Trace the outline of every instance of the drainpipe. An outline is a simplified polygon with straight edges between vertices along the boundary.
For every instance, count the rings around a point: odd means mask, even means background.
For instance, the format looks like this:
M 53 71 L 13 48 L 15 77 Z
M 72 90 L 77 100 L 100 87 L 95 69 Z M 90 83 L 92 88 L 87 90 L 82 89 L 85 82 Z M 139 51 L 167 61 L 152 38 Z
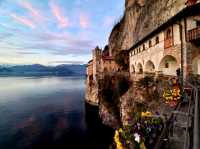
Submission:
M 179 25 L 180 38 L 181 44 L 181 75 L 180 73 L 181 77 L 180 75 L 181 79 L 181 89 L 183 93 L 184 86 L 183 88 L 184 84 L 184 69 L 183 71 L 184 67 L 183 69 L 184 65 L 183 67 L 184 63 L 183 65 L 184 62 L 183 57 L 184 59 L 183 54 L 183 25 L 179 22 L 175 23 L 178 25 Z

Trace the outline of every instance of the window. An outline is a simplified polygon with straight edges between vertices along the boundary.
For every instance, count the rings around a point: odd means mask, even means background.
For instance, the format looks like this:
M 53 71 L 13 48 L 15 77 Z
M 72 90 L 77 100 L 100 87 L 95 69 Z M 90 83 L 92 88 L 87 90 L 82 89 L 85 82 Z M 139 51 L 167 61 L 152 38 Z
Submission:
M 172 37 L 172 33 L 170 28 L 168 29 L 167 30 L 166 35 L 166 39 L 168 39 Z
M 196 26 L 199 27 L 200 27 L 200 21 L 196 21 Z
M 143 52 L 145 49 L 145 44 L 143 44 Z
M 104 68 L 104 72 L 108 72 L 108 69 L 106 68 Z
M 140 46 L 139 48 L 139 54 L 141 51 Z
M 150 39 L 149 42 L 149 48 L 152 47 L 152 43 Z
M 165 68 L 169 68 L 169 63 L 167 61 L 165 64 Z
M 160 43 L 159 42 L 159 36 L 157 36 L 156 39 L 156 44 Z

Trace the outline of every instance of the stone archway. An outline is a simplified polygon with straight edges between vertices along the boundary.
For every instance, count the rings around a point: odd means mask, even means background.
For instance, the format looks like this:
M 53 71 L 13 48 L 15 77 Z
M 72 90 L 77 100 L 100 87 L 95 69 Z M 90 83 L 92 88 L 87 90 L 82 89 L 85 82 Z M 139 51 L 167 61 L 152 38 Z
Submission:
M 165 55 L 167 56 L 163 57 L 159 65 L 159 71 L 163 72 L 162 73 L 162 74 L 167 75 L 176 76 L 176 71 L 178 68 L 179 67 L 177 62 L 176 58 L 170 55 Z
M 137 66 L 137 73 L 139 74 L 143 74 L 143 68 L 141 63 L 138 63 Z
M 154 73 L 155 71 L 155 66 L 153 62 L 149 60 L 149 61 L 146 62 L 145 67 L 145 72 L 148 73 Z
M 192 72 L 193 74 L 197 74 L 200 75 L 200 55 L 199 55 L 193 59 L 192 62 Z

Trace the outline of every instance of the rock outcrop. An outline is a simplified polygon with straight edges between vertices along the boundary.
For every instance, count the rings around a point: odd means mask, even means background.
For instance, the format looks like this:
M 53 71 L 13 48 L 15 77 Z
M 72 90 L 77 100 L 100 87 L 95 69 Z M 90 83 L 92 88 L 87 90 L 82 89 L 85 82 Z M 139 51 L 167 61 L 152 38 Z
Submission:
M 98 89 L 98 85 L 93 83 L 94 84 L 89 84 L 87 81 L 86 83 L 85 98 L 86 102 L 87 102 L 92 105 L 97 106 L 99 102 L 98 91 L 99 93 Z
M 114 54 L 118 51 L 122 50 L 126 50 L 130 48 L 136 43 L 168 20 L 179 12 L 186 7 L 186 0 L 126 0 L 125 5 L 125 10 L 124 15 L 121 19 L 114 27 L 110 35 L 109 40 L 109 46 L 112 53 Z
M 109 37 L 109 42 L 108 44 L 110 52 L 114 57 L 118 52 L 123 50 L 127 50 L 140 40 L 142 39 L 160 26 L 186 7 L 186 0 L 125 0 L 125 7 L 124 14 L 119 21 L 114 27 Z M 121 103 L 120 107 L 122 119 L 122 123 L 128 122 L 125 120 L 128 115 L 130 109 L 126 108 L 127 104 L 133 104 L 132 101 L 136 101 L 136 97 L 138 101 L 145 102 L 146 98 L 142 89 L 137 90 L 136 88 L 131 88 L 125 95 L 121 97 Z M 113 124 L 113 118 L 109 116 L 112 114 L 107 114 L 107 118 L 103 120 L 105 124 L 109 124 L 110 120 Z M 101 111 L 106 111 L 105 108 Z M 134 99 L 131 98 L 134 97 Z M 107 113 L 109 112 L 104 112 Z

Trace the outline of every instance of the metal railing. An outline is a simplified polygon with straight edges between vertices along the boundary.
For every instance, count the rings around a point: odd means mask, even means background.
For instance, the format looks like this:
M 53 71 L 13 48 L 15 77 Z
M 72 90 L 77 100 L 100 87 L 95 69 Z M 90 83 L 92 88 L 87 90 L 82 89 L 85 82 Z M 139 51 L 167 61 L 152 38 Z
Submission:
M 181 149 L 200 149 L 200 136 L 199 115 L 200 117 L 199 112 L 200 108 L 199 107 L 199 97 L 200 87 L 195 86 L 197 85 L 192 85 L 192 84 L 186 81 L 185 82 L 190 89 L 192 94 L 191 95 L 191 99 L 188 98 L 188 96 L 185 98 L 189 99 L 188 102 L 187 111 L 183 112 L 181 112 L 181 105 L 177 106 L 177 107 L 170 117 L 166 122 L 165 127 L 159 139 L 160 140 L 156 146 L 155 145 L 155 149 L 163 149 L 163 146 L 165 149 L 165 146 L 169 146 L 170 142 L 169 141 L 169 137 L 172 132 L 173 135 L 173 131 L 172 128 L 174 127 L 173 124 L 175 118 L 176 120 L 176 116 L 186 116 L 185 127 L 185 134 L 183 148 Z M 192 129 L 192 130 L 190 129 L 191 127 Z
M 188 31 L 188 36 L 187 40 L 190 41 L 192 41 L 200 38 L 200 27 L 197 27 Z
M 200 138 L 199 134 L 200 136 L 199 128 L 200 130 L 199 123 L 199 88 L 189 83 L 188 84 L 192 87 L 193 91 L 194 107 L 194 111 L 193 126 L 193 140 L 192 144 L 193 142 L 192 147 L 194 149 L 198 149 L 200 148 L 199 144 Z

